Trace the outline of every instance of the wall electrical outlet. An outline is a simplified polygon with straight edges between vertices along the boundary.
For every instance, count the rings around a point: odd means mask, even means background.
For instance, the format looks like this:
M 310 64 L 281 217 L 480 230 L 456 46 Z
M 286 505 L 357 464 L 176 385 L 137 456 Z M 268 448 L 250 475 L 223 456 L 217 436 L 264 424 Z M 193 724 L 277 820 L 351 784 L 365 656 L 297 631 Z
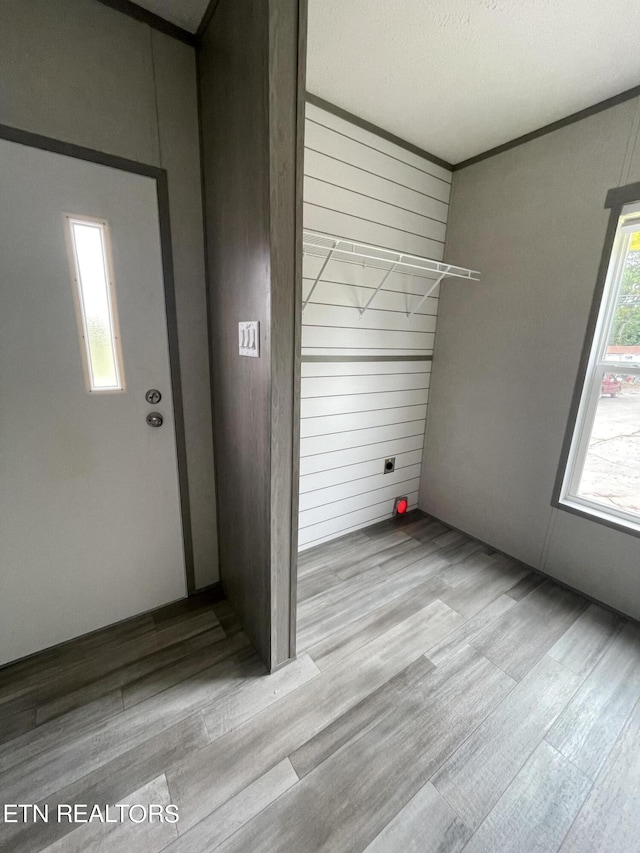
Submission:
M 239 343 L 239 355 L 251 357 L 259 357 L 259 321 L 243 321 L 238 323 Z
M 402 496 L 395 498 L 394 503 L 393 516 L 401 516 L 406 514 L 408 510 L 408 496 Z
M 384 464 L 383 473 L 387 474 L 391 473 L 395 471 L 395 457 L 391 457 L 384 460 Z

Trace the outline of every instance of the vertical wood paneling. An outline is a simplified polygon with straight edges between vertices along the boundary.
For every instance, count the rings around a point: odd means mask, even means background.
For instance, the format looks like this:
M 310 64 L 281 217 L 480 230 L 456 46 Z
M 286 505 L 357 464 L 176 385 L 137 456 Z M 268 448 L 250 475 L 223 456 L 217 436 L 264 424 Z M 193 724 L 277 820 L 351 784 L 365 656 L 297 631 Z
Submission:
M 253 4 L 221 0 L 203 35 L 198 53 L 207 248 L 210 334 L 214 411 L 214 432 L 219 461 L 216 473 L 221 581 L 252 640 L 268 666 L 273 669 L 290 657 L 292 524 L 294 447 L 296 300 L 298 208 L 297 175 L 298 124 L 296 118 L 300 63 L 298 34 L 299 16 L 305 0 L 270 0 Z M 238 355 L 237 321 L 256 320 L 260 323 L 260 358 L 245 358 Z
M 269 529 L 270 469 L 270 332 L 268 306 L 270 279 L 269 254 L 268 74 L 268 5 L 259 2 L 250 14 L 248 6 L 235 7 L 223 0 L 203 36 L 198 56 L 207 247 L 211 359 L 214 408 L 220 571 L 225 592 L 242 618 L 253 643 L 267 661 L 270 654 L 270 534 Z M 250 319 L 260 321 L 260 359 L 238 358 L 237 319 Z
M 328 357 L 334 360 L 303 362 L 301 386 L 301 438 L 299 544 L 301 550 L 390 516 L 396 496 L 407 495 L 412 508 L 416 501 L 414 477 L 419 477 L 428 399 L 432 355 L 439 295 L 437 288 L 412 317 L 407 316 L 433 282 L 425 277 L 391 274 L 364 315 L 360 315 L 386 271 L 342 261 L 331 261 L 325 268 L 322 281 L 315 289 L 302 317 L 302 356 Z M 306 104 L 304 223 L 306 228 L 441 260 L 444 245 L 451 172 L 313 105 Z M 303 258 L 303 298 L 307 299 L 323 261 L 309 254 Z M 383 474 L 385 457 L 396 456 L 396 473 Z M 388 357 L 423 357 L 422 361 L 388 361 Z M 379 361 L 362 361 L 361 356 L 386 359 Z

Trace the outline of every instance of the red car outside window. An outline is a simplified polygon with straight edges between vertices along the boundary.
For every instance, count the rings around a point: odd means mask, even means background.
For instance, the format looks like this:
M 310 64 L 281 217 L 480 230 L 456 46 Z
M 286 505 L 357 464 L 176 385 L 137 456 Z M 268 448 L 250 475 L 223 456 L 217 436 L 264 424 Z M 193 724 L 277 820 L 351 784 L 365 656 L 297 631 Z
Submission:
M 604 373 L 601 391 L 601 395 L 607 395 L 612 397 L 616 397 L 622 392 L 622 382 L 616 378 L 615 374 Z

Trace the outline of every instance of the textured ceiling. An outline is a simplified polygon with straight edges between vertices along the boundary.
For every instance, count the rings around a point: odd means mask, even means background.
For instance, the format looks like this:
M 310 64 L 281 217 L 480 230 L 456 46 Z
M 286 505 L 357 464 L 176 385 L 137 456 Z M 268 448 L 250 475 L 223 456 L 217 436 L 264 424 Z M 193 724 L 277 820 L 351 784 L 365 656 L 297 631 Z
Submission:
M 640 51 L 637 46 L 640 27 L 640 3 L 623 0 L 309 0 L 308 71 L 307 90 L 453 163 L 482 152 L 640 84 Z M 208 0 L 136 0 L 142 6 L 191 32 L 196 32 Z
M 148 10 L 178 26 L 192 33 L 196 32 L 208 5 L 208 0 L 134 0 L 138 5 Z
M 640 52 L 638 45 L 640 4 L 621 0 L 309 0 L 307 90 L 455 164 L 465 159 L 640 84 Z

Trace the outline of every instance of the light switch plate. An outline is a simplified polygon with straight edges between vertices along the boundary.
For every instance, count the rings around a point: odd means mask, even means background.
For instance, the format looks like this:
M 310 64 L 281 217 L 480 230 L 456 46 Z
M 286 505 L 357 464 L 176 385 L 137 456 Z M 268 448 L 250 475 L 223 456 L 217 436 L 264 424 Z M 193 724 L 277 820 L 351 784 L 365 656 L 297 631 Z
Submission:
M 238 323 L 239 341 L 239 354 L 242 356 L 255 357 L 259 357 L 259 321 L 244 321 Z

